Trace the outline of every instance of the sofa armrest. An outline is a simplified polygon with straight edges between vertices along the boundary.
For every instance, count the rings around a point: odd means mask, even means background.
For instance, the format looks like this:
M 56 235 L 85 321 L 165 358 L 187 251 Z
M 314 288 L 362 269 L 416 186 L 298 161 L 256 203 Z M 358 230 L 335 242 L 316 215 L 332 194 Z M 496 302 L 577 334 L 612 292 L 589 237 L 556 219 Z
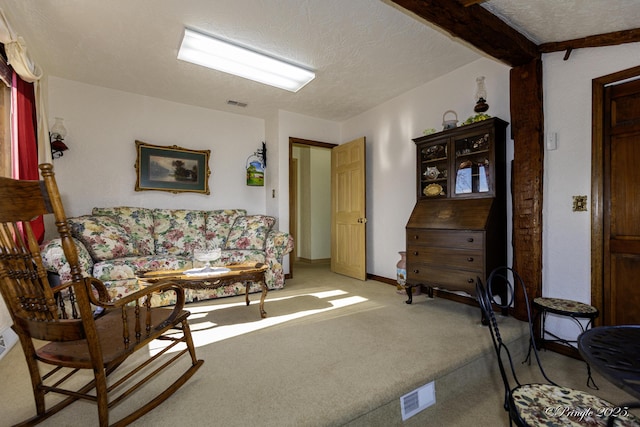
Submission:
M 294 241 L 292 236 L 286 232 L 275 230 L 271 230 L 267 235 L 265 244 L 266 260 L 267 264 L 271 264 L 271 260 L 281 263 L 284 256 L 293 250 L 294 246 Z
M 59 274 L 61 283 L 69 282 L 72 280 L 70 266 L 66 259 L 62 246 L 60 237 L 44 243 L 41 247 L 41 255 L 43 264 L 47 271 Z M 86 247 L 78 240 L 73 238 L 74 243 L 78 252 L 79 263 L 83 277 L 91 277 L 91 273 L 93 269 L 93 261 Z

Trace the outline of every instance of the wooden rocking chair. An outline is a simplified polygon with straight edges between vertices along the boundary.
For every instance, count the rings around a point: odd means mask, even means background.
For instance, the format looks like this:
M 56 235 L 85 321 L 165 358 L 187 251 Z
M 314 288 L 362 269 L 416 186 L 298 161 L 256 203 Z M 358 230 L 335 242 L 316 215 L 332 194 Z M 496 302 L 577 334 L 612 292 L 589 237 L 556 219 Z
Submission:
M 172 375 L 173 381 L 170 386 L 112 425 L 127 425 L 159 405 L 184 384 L 202 366 L 203 361 L 197 359 L 187 319 L 190 313 L 184 310 L 184 290 L 172 283 L 160 283 L 111 302 L 104 284 L 95 278 L 82 278 L 76 249 L 72 239 L 51 164 L 40 165 L 43 181 L 21 181 L 0 177 L 0 291 L 9 310 L 28 365 L 37 414 L 19 425 L 34 425 L 81 398 L 97 403 L 99 426 L 108 426 L 110 409 L 121 402 L 157 374 Z M 71 267 L 73 281 L 57 285 L 50 284 L 43 266 L 38 244 L 28 221 L 46 213 L 53 213 L 65 255 Z M 178 300 L 173 308 L 151 308 L 150 302 L 153 292 L 175 291 Z M 168 345 L 153 356 L 146 346 L 155 339 L 167 340 Z M 78 387 L 68 385 L 70 379 L 82 372 L 92 378 Z M 44 401 L 48 393 L 62 394 L 64 399 L 48 406 Z M 134 363 L 126 360 L 139 350 L 147 349 L 144 360 Z M 189 360 L 187 369 L 172 367 L 183 355 Z M 48 342 L 38 348 L 34 344 L 34 339 Z

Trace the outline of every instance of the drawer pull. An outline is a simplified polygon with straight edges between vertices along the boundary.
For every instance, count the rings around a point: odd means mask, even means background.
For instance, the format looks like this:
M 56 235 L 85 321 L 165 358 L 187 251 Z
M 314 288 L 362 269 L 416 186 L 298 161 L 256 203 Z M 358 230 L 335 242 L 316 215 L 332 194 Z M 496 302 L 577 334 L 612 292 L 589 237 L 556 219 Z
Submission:
M 417 240 L 419 239 L 419 235 L 414 235 L 414 239 Z
M 414 251 L 413 254 L 413 255 L 418 256 L 419 254 L 419 252 L 418 251 Z
M 473 262 L 474 260 L 474 258 L 472 257 L 468 257 L 467 260 L 469 262 Z
M 413 272 L 417 274 L 419 273 L 419 270 L 418 269 L 414 269 Z
M 467 242 L 471 242 L 470 243 L 474 241 L 474 238 L 470 237 L 468 239 L 467 237 Z
M 474 283 L 474 279 L 472 278 L 468 278 L 467 281 L 467 283 Z

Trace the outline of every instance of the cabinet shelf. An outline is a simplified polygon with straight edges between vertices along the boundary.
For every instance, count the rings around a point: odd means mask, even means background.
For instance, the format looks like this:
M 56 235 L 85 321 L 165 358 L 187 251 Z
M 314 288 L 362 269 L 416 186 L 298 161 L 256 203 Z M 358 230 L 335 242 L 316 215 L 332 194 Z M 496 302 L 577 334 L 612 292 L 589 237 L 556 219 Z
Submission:
M 447 157 L 440 157 L 442 158 L 431 159 L 427 159 L 423 160 L 423 163 L 436 163 L 440 162 L 447 161 Z
M 484 150 L 473 151 L 468 153 L 466 153 L 456 154 L 456 158 L 460 158 L 477 156 L 477 155 L 490 153 L 490 150 L 488 149 Z

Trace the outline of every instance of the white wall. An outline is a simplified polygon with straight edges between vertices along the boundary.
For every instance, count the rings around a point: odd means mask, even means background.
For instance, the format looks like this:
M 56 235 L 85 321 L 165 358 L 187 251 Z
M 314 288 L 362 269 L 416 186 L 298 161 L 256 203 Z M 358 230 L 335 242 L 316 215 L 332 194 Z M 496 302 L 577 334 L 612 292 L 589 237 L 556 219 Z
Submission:
M 557 150 L 545 152 L 545 160 L 543 218 L 543 295 L 576 300 L 591 303 L 591 212 L 572 212 L 572 195 L 588 195 L 589 207 L 591 198 L 592 90 L 592 79 L 640 65 L 640 42 L 610 47 L 573 50 L 568 62 L 563 60 L 564 52 L 543 55 L 544 117 L 546 132 L 557 133 L 558 143 Z M 576 327 L 569 322 L 562 322 L 558 319 L 552 319 L 547 323 L 551 329 L 561 328 L 561 336 L 575 336 Z
M 66 143 L 70 148 L 62 158 L 54 160 L 54 168 L 68 216 L 88 214 L 94 206 L 140 206 L 144 207 L 209 209 L 242 208 L 251 213 L 265 213 L 266 187 L 246 187 L 246 160 L 265 140 L 265 120 L 185 105 L 51 77 L 49 81 L 49 118 L 62 117 L 68 132 Z M 178 194 L 154 191 L 134 192 L 136 177 L 134 166 L 136 160 L 135 139 L 162 146 L 175 145 L 190 149 L 211 149 L 209 185 L 211 194 L 182 193 Z
M 309 260 L 325 260 L 331 258 L 331 150 L 327 148 L 308 146 L 295 146 L 293 150 L 292 157 L 298 159 L 298 185 L 297 189 L 298 213 L 297 229 L 293 235 L 296 240 L 297 256 Z
M 322 260 L 331 258 L 331 156 L 331 152 L 328 148 L 310 147 L 311 201 L 311 260 Z
M 399 251 L 405 250 L 405 226 L 416 200 L 416 147 L 412 139 L 423 135 L 423 131 L 428 128 L 442 129 L 443 113 L 448 110 L 456 111 L 460 123 L 474 115 L 476 76 L 485 76 L 490 110 L 486 113 L 509 122 L 509 67 L 489 59 L 480 59 L 464 67 L 382 104 L 342 124 L 342 141 L 348 141 L 366 135 L 367 165 L 367 231 L 368 249 L 367 272 L 382 277 L 395 278 Z M 513 158 L 513 143 L 508 137 L 507 152 L 508 161 Z M 511 241 L 510 216 L 508 241 Z

